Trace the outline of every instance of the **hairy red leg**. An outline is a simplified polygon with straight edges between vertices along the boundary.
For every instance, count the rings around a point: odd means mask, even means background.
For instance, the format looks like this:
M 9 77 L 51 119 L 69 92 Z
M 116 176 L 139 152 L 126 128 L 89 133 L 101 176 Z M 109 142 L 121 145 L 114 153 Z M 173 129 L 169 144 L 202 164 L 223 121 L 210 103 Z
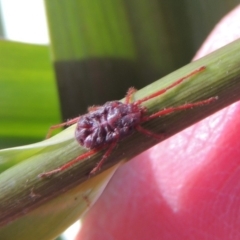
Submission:
M 196 74 L 201 72 L 205 70 L 207 68 L 204 66 L 201 67 L 195 70 L 189 74 L 179 79 L 167 87 L 156 92 L 146 97 L 141 99 L 134 102 L 134 104 L 138 105 L 155 97 L 161 95 L 166 92 L 170 89 L 175 87 L 176 86 L 180 84 L 185 80 Z
M 139 126 L 136 127 L 136 131 L 137 130 L 142 133 L 150 137 L 156 138 L 158 140 L 163 140 L 164 136 L 164 134 L 155 134 L 155 133 L 148 130 L 139 125 Z
M 158 140 L 162 140 L 164 136 L 163 137 L 163 133 L 162 135 L 156 134 L 148 130 L 143 128 L 143 127 L 139 125 L 136 127 L 136 131 L 137 130 L 142 133 L 146 135 L 157 139 Z M 126 96 L 126 103 L 130 103 L 132 99 L 131 99 L 133 94 L 137 91 L 135 88 L 129 88 L 129 89 Z
M 79 119 L 81 117 L 77 117 L 77 118 L 72 119 L 62 123 L 55 125 L 54 125 L 50 127 L 48 132 L 46 136 L 46 138 L 52 137 L 51 136 L 51 135 L 53 131 L 54 130 L 61 127 L 66 126 L 72 125 L 72 124 L 76 123 Z
M 58 168 L 55 169 L 51 171 L 39 174 L 38 176 L 41 177 L 41 178 L 50 176 L 57 173 L 65 170 L 72 166 L 78 162 L 83 160 L 89 157 L 90 157 L 101 150 L 103 147 L 99 148 L 96 148 L 89 151 L 81 155 L 67 163 Z
M 105 153 L 100 161 L 92 171 L 91 169 L 90 175 L 94 175 L 98 170 L 100 170 L 101 167 L 104 163 L 111 153 L 113 149 L 114 149 L 117 144 L 117 141 L 112 143 L 111 144 Z
M 189 109 L 194 107 L 199 106 L 205 105 L 215 101 L 219 98 L 216 96 L 217 97 L 212 97 L 208 99 L 201 101 L 198 102 L 185 104 L 177 107 L 172 107 L 165 109 L 164 109 L 153 114 L 149 116 L 144 117 L 141 122 L 143 122 L 148 121 L 157 117 L 158 117 L 169 114 L 176 111 Z
M 128 89 L 125 100 L 125 103 L 128 104 L 131 102 L 132 95 L 137 91 L 134 87 L 132 87 Z

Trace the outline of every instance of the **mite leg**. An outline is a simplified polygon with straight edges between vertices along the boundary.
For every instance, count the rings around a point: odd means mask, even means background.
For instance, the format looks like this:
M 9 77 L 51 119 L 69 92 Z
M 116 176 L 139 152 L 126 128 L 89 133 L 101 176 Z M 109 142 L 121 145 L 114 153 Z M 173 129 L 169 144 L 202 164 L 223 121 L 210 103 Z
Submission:
M 90 157 L 101 150 L 100 148 L 96 148 L 98 149 L 93 149 L 81 155 L 67 163 L 58 168 L 55 169 L 51 171 L 39 174 L 38 177 L 42 178 L 47 177 L 52 175 L 63 171 L 67 169 L 72 166 L 78 162 L 83 160 L 89 157 Z
M 155 134 L 155 133 L 148 130 L 144 128 L 139 125 L 139 126 L 136 127 L 136 130 L 150 137 L 152 137 L 158 140 L 163 140 L 164 138 L 164 134 Z
M 192 76 L 196 75 L 196 74 L 201 72 L 205 70 L 207 68 L 204 66 L 201 67 L 195 70 L 189 74 L 179 79 L 167 87 L 156 92 L 146 97 L 136 101 L 135 104 L 138 105 L 153 98 L 158 96 L 161 95 L 166 92 L 170 89 L 175 87 L 176 86 L 180 84 L 185 80 L 191 77 Z
M 50 127 L 48 132 L 46 136 L 46 138 L 49 138 L 51 135 L 53 131 L 54 130 L 61 127 L 65 126 L 69 126 L 75 123 L 79 120 L 80 117 L 78 117 L 73 119 L 72 119 L 62 123 L 55 125 L 54 125 Z
M 134 88 L 132 87 L 128 89 L 125 100 L 125 103 L 128 104 L 133 101 L 131 101 L 132 96 L 137 90 Z
M 94 175 L 97 171 L 101 169 L 102 166 L 106 160 L 110 155 L 113 150 L 117 144 L 117 140 L 116 142 L 113 142 L 109 147 L 98 164 L 96 166 L 90 173 L 90 175 Z
M 153 119 L 157 117 L 159 117 L 172 113 L 176 111 L 184 110 L 199 106 L 205 105 L 215 101 L 219 98 L 216 96 L 217 97 L 212 97 L 208 99 L 201 101 L 198 102 L 185 104 L 177 107 L 172 107 L 164 109 L 153 114 L 149 116 L 144 117 L 141 122 L 144 122 Z

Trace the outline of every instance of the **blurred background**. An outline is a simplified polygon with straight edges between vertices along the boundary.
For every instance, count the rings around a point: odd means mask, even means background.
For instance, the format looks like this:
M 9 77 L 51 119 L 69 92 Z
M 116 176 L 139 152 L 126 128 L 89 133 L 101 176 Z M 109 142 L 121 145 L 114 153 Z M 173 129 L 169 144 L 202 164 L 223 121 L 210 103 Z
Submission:
M 13 0 L 1 0 L 0 2 L 1 10 L 0 14 L 1 20 L 1 37 L 11 40 L 15 41 L 19 41 L 28 43 L 45 44 L 49 44 L 49 39 L 47 27 L 47 23 L 44 5 L 44 0 L 33 0 L 35 1 L 27 0 L 23 0 L 19 1 Z

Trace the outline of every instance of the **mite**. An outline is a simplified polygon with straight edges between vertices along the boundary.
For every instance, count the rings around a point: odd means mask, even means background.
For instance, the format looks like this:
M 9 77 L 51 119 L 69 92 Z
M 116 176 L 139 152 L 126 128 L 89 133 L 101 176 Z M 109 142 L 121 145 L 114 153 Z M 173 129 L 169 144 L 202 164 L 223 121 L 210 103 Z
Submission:
M 50 137 L 52 131 L 57 128 L 71 125 L 77 122 L 75 133 L 75 137 L 79 144 L 89 150 L 89 151 L 81 155 L 62 166 L 51 171 L 39 174 L 39 177 L 46 177 L 65 170 L 74 165 L 74 164 L 91 156 L 103 149 L 106 148 L 106 151 L 97 165 L 89 174 L 94 174 L 99 170 L 111 153 L 119 141 L 130 135 L 135 131 L 138 131 L 144 134 L 159 140 L 163 139 L 163 135 L 156 134 L 142 127 L 141 124 L 152 119 L 177 111 L 192 108 L 198 106 L 209 104 L 217 99 L 217 97 L 212 97 L 208 99 L 194 103 L 190 103 L 175 107 L 164 109 L 150 115 L 146 114 L 148 113 L 148 109 L 141 104 L 162 94 L 180 84 L 185 80 L 198 73 L 204 71 L 206 67 L 203 66 L 171 84 L 165 88 L 137 101 L 131 102 L 133 94 L 137 91 L 133 88 L 130 88 L 127 93 L 124 103 L 117 101 L 106 102 L 104 105 L 90 108 L 88 113 L 60 124 L 51 127 L 46 138 Z

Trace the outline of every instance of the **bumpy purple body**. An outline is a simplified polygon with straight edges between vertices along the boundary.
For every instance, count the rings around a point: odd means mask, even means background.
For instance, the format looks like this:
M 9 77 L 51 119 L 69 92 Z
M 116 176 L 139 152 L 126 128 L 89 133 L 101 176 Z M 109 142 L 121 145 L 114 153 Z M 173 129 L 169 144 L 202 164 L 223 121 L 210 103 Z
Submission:
M 140 123 L 145 111 L 143 107 L 139 105 L 134 105 L 134 103 L 126 104 L 120 102 L 115 101 L 111 102 L 107 102 L 96 110 L 88 113 L 88 114 L 81 116 L 77 124 L 75 135 L 78 142 L 83 146 L 91 149 L 95 148 L 111 143 L 118 141 L 129 135 L 133 133 L 135 129 Z

